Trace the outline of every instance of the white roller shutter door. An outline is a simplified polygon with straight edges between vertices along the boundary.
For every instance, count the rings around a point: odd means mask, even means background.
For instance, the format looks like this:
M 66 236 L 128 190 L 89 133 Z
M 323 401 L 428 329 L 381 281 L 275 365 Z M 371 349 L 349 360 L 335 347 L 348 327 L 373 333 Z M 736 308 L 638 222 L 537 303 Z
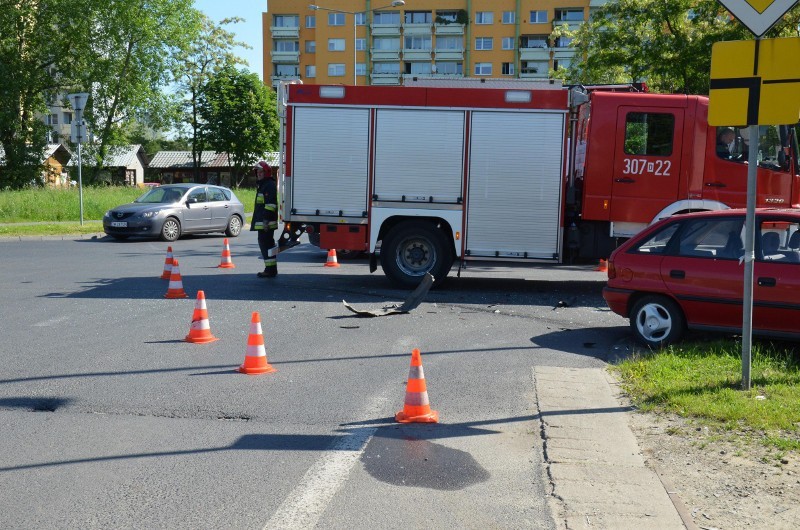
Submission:
M 361 217 L 366 208 L 368 188 L 369 114 L 368 109 L 297 107 L 294 112 L 292 184 L 292 207 L 298 215 L 315 215 L 318 210 L 320 215 L 337 215 Z
M 463 171 L 464 111 L 421 110 L 411 109 L 403 110 L 379 109 L 377 116 L 375 175 L 374 193 L 379 201 L 399 201 L 403 200 L 415 202 L 456 203 L 462 194 Z
M 565 114 L 559 113 L 472 112 L 470 168 L 466 244 L 470 256 L 503 257 L 524 257 L 540 259 L 556 259 L 559 253 L 562 177 L 562 164 Z

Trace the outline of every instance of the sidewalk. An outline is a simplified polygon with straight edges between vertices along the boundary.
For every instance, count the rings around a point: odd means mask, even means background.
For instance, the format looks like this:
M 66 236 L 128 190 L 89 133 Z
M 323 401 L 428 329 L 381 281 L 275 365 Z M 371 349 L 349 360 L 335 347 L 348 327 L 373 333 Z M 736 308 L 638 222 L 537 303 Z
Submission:
M 669 493 L 659 477 L 650 469 L 646 467 L 636 440 L 628 424 L 629 407 L 622 405 L 616 384 L 604 370 L 549 367 L 534 367 L 534 377 L 541 421 L 546 474 L 551 488 L 550 504 L 558 529 L 697 529 L 680 500 Z

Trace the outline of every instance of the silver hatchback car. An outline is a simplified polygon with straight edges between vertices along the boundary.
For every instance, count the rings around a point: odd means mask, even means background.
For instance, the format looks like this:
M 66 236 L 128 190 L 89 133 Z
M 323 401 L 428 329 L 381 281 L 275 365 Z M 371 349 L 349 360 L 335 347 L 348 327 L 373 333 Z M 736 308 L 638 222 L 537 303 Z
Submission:
M 103 218 L 104 233 L 116 239 L 126 239 L 132 236 L 157 237 L 164 241 L 172 242 L 184 234 L 222 232 L 231 237 L 237 237 L 241 232 L 244 220 L 244 206 L 230 189 L 220 186 L 184 183 L 154 187 L 133 202 L 116 207 L 106 212 Z

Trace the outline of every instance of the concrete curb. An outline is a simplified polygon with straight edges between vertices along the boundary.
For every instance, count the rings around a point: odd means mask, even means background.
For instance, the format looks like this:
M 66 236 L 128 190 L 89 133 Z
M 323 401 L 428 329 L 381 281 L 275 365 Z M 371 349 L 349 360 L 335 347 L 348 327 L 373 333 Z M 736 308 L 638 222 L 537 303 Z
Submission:
M 550 367 L 534 367 L 533 372 L 543 441 L 546 479 L 550 484 L 551 491 L 549 503 L 558 529 L 639 529 L 644 528 L 673 529 L 696 528 L 691 521 L 687 524 L 658 475 L 646 466 L 638 444 L 628 424 L 628 415 L 633 409 L 620 401 L 616 383 L 605 370 Z

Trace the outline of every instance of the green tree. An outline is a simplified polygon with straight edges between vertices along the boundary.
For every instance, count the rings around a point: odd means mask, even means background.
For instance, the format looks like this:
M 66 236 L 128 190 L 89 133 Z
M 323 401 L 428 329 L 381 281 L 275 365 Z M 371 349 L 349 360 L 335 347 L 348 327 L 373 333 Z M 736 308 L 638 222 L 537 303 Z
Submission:
M 592 84 L 645 81 L 652 90 L 659 92 L 708 94 L 712 44 L 719 41 L 753 39 L 752 34 L 728 14 L 727 10 L 714 0 L 616 0 L 607 3 L 592 14 L 592 19 L 571 33 L 563 28 L 556 28 L 554 36 L 572 36 L 577 56 L 569 69 L 557 72 L 554 76 L 564 78 L 574 83 Z M 796 7 L 765 36 L 770 37 L 799 35 L 800 8 Z
M 202 89 L 213 75 L 227 64 L 244 64 L 244 60 L 234 55 L 232 51 L 236 46 L 251 48 L 246 44 L 235 40 L 235 35 L 222 27 L 226 25 L 244 21 L 238 17 L 221 20 L 219 26 L 203 14 L 200 20 L 200 31 L 198 39 L 178 55 L 176 76 L 177 84 L 177 94 L 181 101 L 180 125 L 188 127 L 188 136 L 190 140 L 195 177 L 195 181 L 199 181 L 199 169 L 203 151 L 206 147 L 203 135 L 203 128 L 198 116 L 198 104 Z
M 178 115 L 176 96 L 163 89 L 173 81 L 180 55 L 200 36 L 200 13 L 193 8 L 193 0 L 89 0 L 93 9 L 83 14 L 82 38 L 76 40 L 75 52 L 84 62 L 75 83 L 91 93 L 85 116 L 89 130 L 94 136 L 94 141 L 86 145 L 88 155 L 94 158 L 95 178 L 114 148 L 126 143 L 125 124 L 135 120 L 141 121 L 155 129 L 164 129 L 174 125 Z
M 226 153 L 234 169 L 233 181 L 238 187 L 245 174 L 264 153 L 276 148 L 278 141 L 278 124 L 274 92 L 263 84 L 256 74 L 240 70 L 229 64 L 212 76 L 201 93 L 199 104 L 199 117 L 204 123 L 204 138 L 207 145 L 218 152 Z
M 19 188 L 41 176 L 43 152 L 47 141 L 47 127 L 38 117 L 47 111 L 47 104 L 71 80 L 64 73 L 53 68 L 57 61 L 63 61 L 67 73 L 74 65 L 68 52 L 70 47 L 69 35 L 78 23 L 77 15 L 64 0 L 53 0 L 46 2 L 11 0 L 0 0 L 0 84 L 0 143 L 4 150 L 3 166 L 0 170 L 0 188 L 10 187 Z M 49 21 L 59 20 L 57 32 Z

